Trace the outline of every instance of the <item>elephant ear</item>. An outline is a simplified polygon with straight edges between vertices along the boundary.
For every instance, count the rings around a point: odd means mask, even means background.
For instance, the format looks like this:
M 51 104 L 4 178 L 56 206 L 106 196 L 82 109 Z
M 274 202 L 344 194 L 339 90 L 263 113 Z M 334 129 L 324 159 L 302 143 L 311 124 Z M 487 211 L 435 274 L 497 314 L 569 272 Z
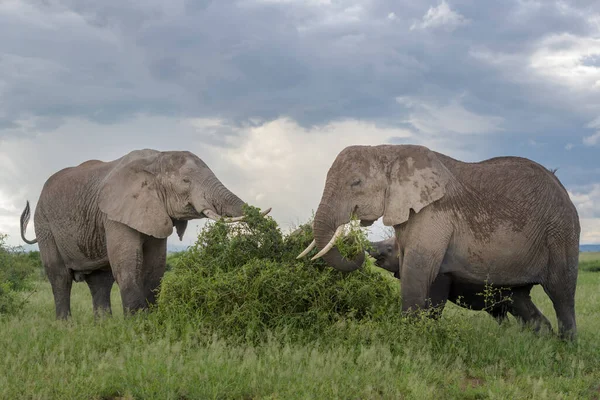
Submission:
M 173 224 L 163 202 L 158 195 L 157 185 L 155 177 L 147 168 L 150 164 L 147 158 L 128 161 L 123 159 L 105 179 L 101 186 L 99 201 L 100 210 L 105 213 L 110 220 L 122 223 L 144 234 L 158 238 L 166 238 L 173 233 Z
M 384 225 L 393 226 L 406 222 L 409 218 L 411 208 L 416 213 L 428 205 L 442 198 L 446 193 L 446 186 L 452 175 L 431 150 L 418 146 L 409 146 L 408 150 L 398 152 L 390 161 L 387 173 L 389 182 L 386 193 L 383 220 Z

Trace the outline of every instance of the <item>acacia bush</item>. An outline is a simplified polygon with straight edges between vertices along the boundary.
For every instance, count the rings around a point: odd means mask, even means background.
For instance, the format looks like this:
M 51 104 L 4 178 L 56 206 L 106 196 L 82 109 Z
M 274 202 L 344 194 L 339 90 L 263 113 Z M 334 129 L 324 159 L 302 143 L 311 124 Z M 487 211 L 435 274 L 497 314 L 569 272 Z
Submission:
M 37 271 L 36 259 L 28 254 L 6 245 L 6 235 L 0 234 L 0 314 L 12 314 L 17 312 L 24 303 L 21 299 L 20 292 L 31 290 L 33 287 L 33 279 Z
M 350 273 L 339 272 L 328 266 L 321 260 L 309 261 L 313 253 L 297 261 L 296 257 L 312 240 L 312 224 L 306 222 L 289 235 L 284 235 L 271 217 L 261 216 L 259 210 L 249 206 L 245 210 L 246 221 L 238 224 L 210 223 L 205 226 L 194 245 L 179 257 L 163 280 L 157 303 L 157 314 L 164 320 L 195 318 L 206 328 L 220 336 L 253 339 L 265 338 L 268 334 L 283 330 L 296 334 L 320 334 L 333 325 L 350 321 L 375 320 L 399 313 L 399 296 L 397 282 L 368 265 L 360 270 Z

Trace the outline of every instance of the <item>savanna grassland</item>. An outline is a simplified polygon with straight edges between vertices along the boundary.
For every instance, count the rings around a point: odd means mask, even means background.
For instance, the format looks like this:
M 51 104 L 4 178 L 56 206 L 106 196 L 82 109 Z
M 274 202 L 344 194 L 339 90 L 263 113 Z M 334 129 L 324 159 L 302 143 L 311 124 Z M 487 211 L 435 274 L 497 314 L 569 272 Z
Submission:
M 0 399 L 114 399 L 306 399 L 421 399 L 540 398 L 589 399 L 600 398 L 600 271 L 600 253 L 582 253 L 577 293 L 578 342 L 570 345 L 549 334 L 537 335 L 520 327 L 513 318 L 500 326 L 484 312 L 475 312 L 449 304 L 438 322 L 426 319 L 407 321 L 399 316 L 399 285 L 393 277 L 369 264 L 362 270 L 347 275 L 332 270 L 319 261 L 295 260 L 295 256 L 311 239 L 307 229 L 296 235 L 282 235 L 272 221 L 265 219 L 235 229 L 216 222 L 201 233 L 196 246 L 170 260 L 157 308 L 124 320 L 117 286 L 112 289 L 113 316 L 94 320 L 90 295 L 86 284 L 73 284 L 71 321 L 55 321 L 51 287 L 36 273 L 30 276 L 30 287 L 14 291 L 11 311 L 0 315 Z M 535 302 L 556 328 L 556 318 L 550 301 L 539 286 L 532 293 Z

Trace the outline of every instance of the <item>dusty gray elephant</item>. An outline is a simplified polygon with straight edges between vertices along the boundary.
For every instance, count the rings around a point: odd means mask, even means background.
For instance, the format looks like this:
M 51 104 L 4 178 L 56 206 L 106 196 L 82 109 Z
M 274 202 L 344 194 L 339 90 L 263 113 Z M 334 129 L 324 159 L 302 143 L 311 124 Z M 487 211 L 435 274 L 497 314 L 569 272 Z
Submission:
M 532 285 L 514 288 L 494 288 L 493 292 L 488 294 L 488 303 L 483 295 L 486 289 L 485 285 L 470 283 L 453 282 L 451 277 L 446 274 L 439 274 L 434 280 L 429 290 L 430 305 L 435 309 L 435 316 L 441 315 L 447 300 L 466 308 L 473 310 L 484 310 L 494 318 L 499 324 L 506 320 L 508 311 L 523 324 L 533 324 L 533 328 L 537 331 L 544 327 L 551 331 L 551 324 L 543 314 L 534 305 L 529 295 Z M 400 266 L 402 262 L 402 257 L 398 240 L 394 236 L 384 240 L 370 243 L 369 255 L 373 257 L 377 266 L 393 273 L 395 278 L 400 279 Z
M 576 333 L 575 294 L 577 281 L 580 226 L 577 212 L 567 192 L 555 175 L 542 166 L 530 160 L 517 157 L 499 157 L 475 163 L 464 163 L 422 146 L 408 145 L 382 145 L 378 146 L 349 146 L 339 153 L 328 172 L 323 195 L 314 219 L 315 246 L 321 250 L 314 258 L 322 256 L 328 264 L 341 271 L 352 271 L 361 267 L 364 260 L 363 252 L 353 259 L 345 259 L 333 245 L 353 214 L 366 226 L 383 216 L 384 225 L 394 227 L 403 259 L 400 271 L 401 278 L 402 308 L 404 314 L 425 307 L 432 283 L 440 273 L 449 276 L 453 282 L 482 284 L 486 281 L 501 287 L 527 287 L 540 283 L 553 303 L 557 316 L 560 336 L 573 339 Z
M 155 292 L 165 271 L 167 238 L 175 228 L 181 240 L 189 220 L 207 217 L 214 220 L 224 217 L 235 217 L 227 221 L 241 221 L 243 201 L 227 189 L 200 158 L 188 151 L 160 151 L 145 149 L 133 151 L 118 159 L 108 162 L 93 160 L 57 172 L 47 180 L 42 190 L 34 215 L 36 239 L 27 241 L 25 234 L 30 215 L 29 201 L 21 216 L 21 237 L 29 244 L 39 242 L 40 255 L 53 290 L 57 319 L 64 319 L 70 315 L 70 296 L 72 281 L 86 281 L 92 294 L 94 312 L 111 311 L 110 292 L 115 279 L 120 289 L 124 311 L 129 313 L 142 309 L 155 302 Z

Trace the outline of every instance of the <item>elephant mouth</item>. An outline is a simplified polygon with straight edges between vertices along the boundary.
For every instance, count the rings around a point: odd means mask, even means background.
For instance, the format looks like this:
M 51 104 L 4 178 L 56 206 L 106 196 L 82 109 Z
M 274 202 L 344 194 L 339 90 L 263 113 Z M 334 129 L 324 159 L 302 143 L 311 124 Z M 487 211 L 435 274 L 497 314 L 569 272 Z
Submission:
M 353 222 L 348 222 L 350 223 L 343 224 L 338 227 L 333 235 L 327 244 L 315 255 L 310 260 L 315 260 L 323 256 L 329 252 L 335 245 L 335 243 L 339 237 L 343 235 L 345 227 Z M 298 259 L 302 258 L 307 255 L 310 251 L 316 247 L 316 241 L 315 239 L 309 244 L 305 250 L 296 257 Z M 363 227 L 371 226 L 376 220 L 361 219 L 356 221 Z

